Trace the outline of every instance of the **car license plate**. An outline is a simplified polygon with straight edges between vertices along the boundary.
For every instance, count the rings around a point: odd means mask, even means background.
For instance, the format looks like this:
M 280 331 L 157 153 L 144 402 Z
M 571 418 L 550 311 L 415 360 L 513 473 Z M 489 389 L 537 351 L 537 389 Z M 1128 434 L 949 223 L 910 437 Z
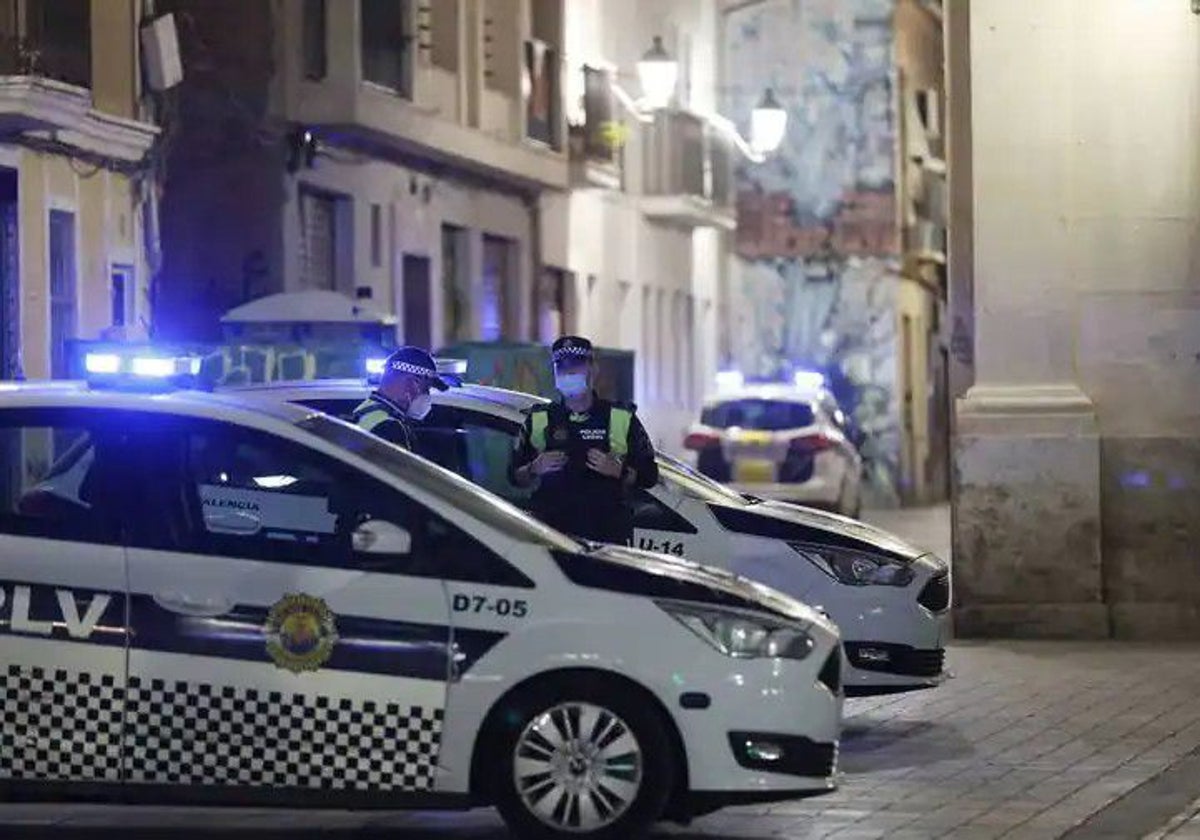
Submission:
M 775 481 L 775 463 L 769 459 L 749 458 L 742 458 L 736 462 L 736 481 L 742 483 L 770 483 Z
M 762 447 L 769 446 L 772 442 L 772 436 L 770 432 L 752 431 L 742 431 L 738 437 L 738 443 L 756 447 Z

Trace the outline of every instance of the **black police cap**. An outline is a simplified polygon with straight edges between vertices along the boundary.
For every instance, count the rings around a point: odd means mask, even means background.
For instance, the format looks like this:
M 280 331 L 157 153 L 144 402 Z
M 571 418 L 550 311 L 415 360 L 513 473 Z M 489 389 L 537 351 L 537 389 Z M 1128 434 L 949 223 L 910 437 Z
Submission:
M 562 336 L 554 342 L 551 348 L 551 354 L 553 362 L 557 363 L 561 361 L 584 359 L 589 360 L 593 358 L 594 352 L 592 343 L 588 339 L 578 336 Z

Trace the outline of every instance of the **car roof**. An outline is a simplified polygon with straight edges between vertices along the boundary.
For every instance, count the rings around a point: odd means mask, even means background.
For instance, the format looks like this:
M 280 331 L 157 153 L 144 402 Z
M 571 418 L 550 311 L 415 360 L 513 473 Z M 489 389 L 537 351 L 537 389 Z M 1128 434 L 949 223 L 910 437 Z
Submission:
M 282 381 L 225 387 L 219 392 L 240 399 L 261 397 L 264 403 L 311 400 L 363 399 L 371 392 L 372 386 L 363 379 L 327 379 L 323 380 Z M 480 403 L 484 403 L 496 413 L 507 413 L 512 420 L 532 406 L 549 402 L 544 398 L 522 392 L 476 384 L 463 384 L 432 395 L 436 403 L 447 405 L 478 408 Z
M 833 396 L 826 387 L 803 387 L 790 384 L 760 383 L 748 385 L 704 397 L 704 405 L 709 406 L 744 399 L 759 399 L 807 403 Z
M 248 403 L 231 394 L 215 393 L 187 389 L 153 393 L 105 388 L 91 388 L 85 382 L 55 381 L 51 382 L 0 383 L 0 408 L 91 408 L 141 411 L 235 421 L 245 425 L 268 427 L 279 424 L 294 425 L 313 414 L 313 410 L 287 403 Z

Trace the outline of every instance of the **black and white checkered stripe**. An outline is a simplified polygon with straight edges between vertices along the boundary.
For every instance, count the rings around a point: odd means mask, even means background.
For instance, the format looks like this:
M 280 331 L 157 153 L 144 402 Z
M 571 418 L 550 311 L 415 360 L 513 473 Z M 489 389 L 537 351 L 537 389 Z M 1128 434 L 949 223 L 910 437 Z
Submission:
M 561 348 L 553 352 L 553 359 L 557 361 L 565 357 L 579 357 L 590 358 L 592 355 L 592 350 L 588 348 L 574 345 L 570 345 Z
M 356 791 L 422 791 L 431 789 L 442 728 L 443 710 L 361 700 L 174 681 L 132 679 L 127 693 L 117 686 L 115 678 L 11 665 L 0 687 L 4 732 L 0 737 L 0 778 L 117 780 L 120 776 L 120 748 L 103 750 L 96 745 L 106 737 L 116 738 L 124 719 L 125 779 L 141 783 L 280 787 Z
M 392 371 L 410 374 L 430 379 L 434 379 L 438 378 L 437 371 L 423 366 L 401 361 L 394 361 L 389 366 Z
M 0 673 L 0 778 L 93 781 L 118 781 L 121 776 L 120 734 L 123 711 L 124 692 L 118 677 L 108 674 L 73 673 L 65 670 L 11 665 Z

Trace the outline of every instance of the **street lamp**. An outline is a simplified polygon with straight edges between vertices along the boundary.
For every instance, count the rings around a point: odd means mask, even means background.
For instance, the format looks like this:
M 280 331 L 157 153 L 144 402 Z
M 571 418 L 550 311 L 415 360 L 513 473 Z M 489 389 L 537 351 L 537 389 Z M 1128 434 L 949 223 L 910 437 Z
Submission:
M 788 116 L 786 111 L 776 98 L 772 89 L 767 87 L 762 98 L 751 114 L 751 133 L 750 144 L 757 154 L 768 154 L 777 150 L 781 143 L 785 134 Z
M 643 94 L 643 105 L 650 110 L 668 107 L 674 95 L 678 77 L 678 63 L 664 48 L 661 36 L 655 35 L 651 47 L 637 64 L 637 70 Z

